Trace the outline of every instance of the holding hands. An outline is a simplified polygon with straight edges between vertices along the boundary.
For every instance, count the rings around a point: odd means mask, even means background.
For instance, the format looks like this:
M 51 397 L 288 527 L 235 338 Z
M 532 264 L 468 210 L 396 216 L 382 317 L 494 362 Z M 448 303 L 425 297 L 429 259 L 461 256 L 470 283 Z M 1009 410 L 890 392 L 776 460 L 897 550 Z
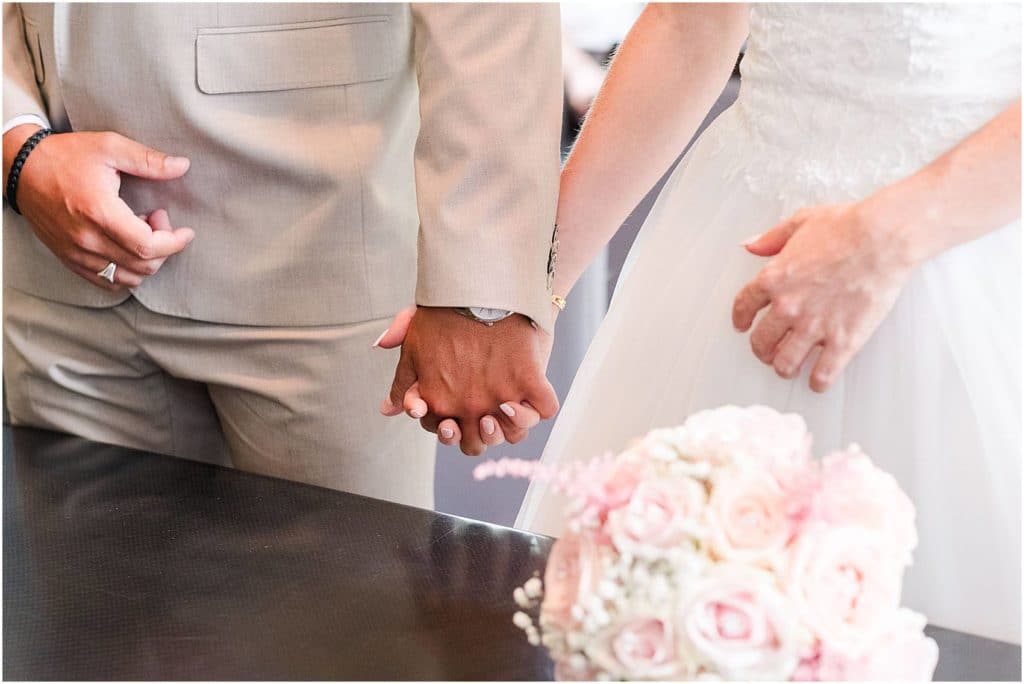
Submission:
M 521 441 L 539 420 L 552 417 L 558 411 L 558 400 L 544 373 L 551 350 L 551 336 L 535 327 L 526 317 L 516 314 L 489 326 L 465 317 L 453 309 L 440 307 L 412 307 L 399 313 L 375 345 L 384 348 L 403 347 L 389 396 L 382 403 L 381 412 L 391 417 L 404 413 L 419 420 L 424 429 L 438 434 L 441 442 L 448 445 L 458 444 L 466 455 L 480 455 L 488 446 Z

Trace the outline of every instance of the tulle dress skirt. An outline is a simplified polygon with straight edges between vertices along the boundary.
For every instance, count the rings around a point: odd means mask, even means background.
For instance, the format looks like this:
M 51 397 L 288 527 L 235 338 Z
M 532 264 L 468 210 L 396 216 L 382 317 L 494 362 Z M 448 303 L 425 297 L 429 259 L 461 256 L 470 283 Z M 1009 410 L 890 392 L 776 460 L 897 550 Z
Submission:
M 1021 438 L 1020 225 L 1015 223 L 951 250 L 921 266 L 907 284 L 890 314 L 832 387 L 821 395 L 808 389 L 810 361 L 798 378 L 786 381 L 752 355 L 748 334 L 737 333 L 730 322 L 733 298 L 766 262 L 742 249 L 741 243 L 809 203 L 850 200 L 849 191 L 816 191 L 798 175 L 776 178 L 773 193 L 744 179 L 743 171 L 767 165 L 774 151 L 744 133 L 743 106 L 728 110 L 710 127 L 670 177 L 630 253 L 606 317 L 579 370 L 542 458 L 552 464 L 620 449 L 651 428 L 679 424 L 694 411 L 726 404 L 760 404 L 803 415 L 814 435 L 817 456 L 855 442 L 898 479 L 917 506 L 920 543 L 905 581 L 904 604 L 927 615 L 932 623 L 1008 641 L 1020 642 Z M 555 536 L 562 532 L 564 500 L 538 482 L 530 486 L 516 526 Z

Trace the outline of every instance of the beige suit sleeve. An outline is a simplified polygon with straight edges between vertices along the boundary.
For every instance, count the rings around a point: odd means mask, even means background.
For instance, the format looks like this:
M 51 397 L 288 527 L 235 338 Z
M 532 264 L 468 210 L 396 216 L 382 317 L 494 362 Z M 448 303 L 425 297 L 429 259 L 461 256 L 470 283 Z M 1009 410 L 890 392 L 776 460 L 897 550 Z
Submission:
M 413 4 L 416 67 L 420 93 L 421 127 L 414 157 L 420 223 L 417 304 L 427 306 L 478 306 L 511 310 L 528 316 L 544 329 L 551 330 L 552 317 L 547 275 L 558 188 L 562 94 L 559 11 L 557 4 L 457 4 Z
M 48 118 L 42 96 L 36 83 L 33 64 L 26 42 L 20 6 L 18 4 L 4 3 L 3 8 L 3 121 L 8 122 L 19 116 L 35 116 L 48 126 Z

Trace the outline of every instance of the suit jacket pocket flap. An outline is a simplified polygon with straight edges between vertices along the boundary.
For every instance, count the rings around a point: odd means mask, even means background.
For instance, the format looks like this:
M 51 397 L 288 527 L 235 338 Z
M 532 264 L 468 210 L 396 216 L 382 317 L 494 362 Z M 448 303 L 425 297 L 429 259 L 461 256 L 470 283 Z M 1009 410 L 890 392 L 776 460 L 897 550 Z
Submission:
M 199 28 L 196 41 L 197 83 L 200 91 L 210 94 L 257 92 L 342 85 L 384 79 L 394 74 L 398 67 L 387 16 L 362 16 L 311 22 L 265 26 L 214 28 Z

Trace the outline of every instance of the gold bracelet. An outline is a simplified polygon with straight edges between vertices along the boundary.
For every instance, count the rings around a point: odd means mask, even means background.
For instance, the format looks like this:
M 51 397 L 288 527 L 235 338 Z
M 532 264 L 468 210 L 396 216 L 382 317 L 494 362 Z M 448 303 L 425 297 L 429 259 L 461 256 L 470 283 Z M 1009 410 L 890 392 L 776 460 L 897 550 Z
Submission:
M 561 310 L 563 310 L 566 308 L 567 302 L 566 298 L 558 295 L 552 295 L 551 298 L 552 303 Z

